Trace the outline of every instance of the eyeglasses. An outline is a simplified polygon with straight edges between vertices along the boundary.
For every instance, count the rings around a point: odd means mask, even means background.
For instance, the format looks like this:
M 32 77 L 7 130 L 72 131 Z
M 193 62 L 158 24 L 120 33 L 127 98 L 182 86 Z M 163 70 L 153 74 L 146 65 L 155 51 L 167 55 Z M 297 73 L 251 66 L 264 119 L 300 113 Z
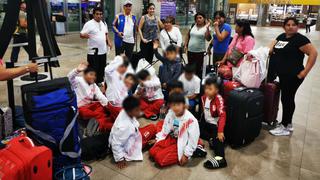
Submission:
M 131 4 L 127 4 L 127 5 L 124 6 L 126 7 L 131 7 L 132 5 Z

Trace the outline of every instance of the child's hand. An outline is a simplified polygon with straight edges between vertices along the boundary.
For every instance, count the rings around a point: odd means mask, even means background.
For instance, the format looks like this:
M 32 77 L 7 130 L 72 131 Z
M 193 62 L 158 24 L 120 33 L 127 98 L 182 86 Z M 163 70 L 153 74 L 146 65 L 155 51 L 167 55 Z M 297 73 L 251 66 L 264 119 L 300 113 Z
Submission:
M 217 136 L 219 137 L 216 137 L 220 140 L 218 141 L 224 142 L 225 138 L 223 131 L 222 133 L 218 133 Z
M 86 68 L 87 70 L 88 64 L 89 63 L 84 62 L 83 62 L 79 64 L 77 68 L 78 73 L 79 72 L 83 72 Z
M 158 49 L 159 45 L 159 41 L 157 40 L 156 39 L 153 43 L 153 49 Z
M 125 160 L 124 160 L 117 162 L 116 165 L 119 169 L 123 169 L 127 167 L 127 164 Z
M 179 163 L 182 167 L 183 166 L 187 164 L 188 162 L 188 157 L 185 155 L 183 155 Z
M 149 145 L 152 145 L 156 143 L 156 140 L 154 139 L 150 140 L 148 142 Z

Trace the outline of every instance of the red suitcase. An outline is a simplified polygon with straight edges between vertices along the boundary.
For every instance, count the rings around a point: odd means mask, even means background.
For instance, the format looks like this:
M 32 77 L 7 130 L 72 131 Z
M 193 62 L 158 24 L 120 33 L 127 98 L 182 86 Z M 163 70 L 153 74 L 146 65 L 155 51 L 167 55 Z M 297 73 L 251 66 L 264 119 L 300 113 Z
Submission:
M 230 92 L 236 88 L 243 86 L 241 85 L 242 84 L 236 81 L 226 81 L 225 83 L 224 81 L 223 95 L 224 101 L 225 99 L 225 104 L 227 104 L 227 102 Z
M 52 180 L 52 154 L 51 150 L 44 146 L 35 146 L 30 138 L 24 136 L 20 136 L 11 140 L 4 148 L 0 150 L 0 179 L 3 180 Z
M 275 83 L 265 83 L 261 85 L 261 90 L 263 91 L 265 99 L 264 100 L 264 122 L 269 123 L 267 124 L 272 125 L 277 122 L 277 116 L 279 108 L 280 92 L 279 83 L 277 82 L 273 82 Z

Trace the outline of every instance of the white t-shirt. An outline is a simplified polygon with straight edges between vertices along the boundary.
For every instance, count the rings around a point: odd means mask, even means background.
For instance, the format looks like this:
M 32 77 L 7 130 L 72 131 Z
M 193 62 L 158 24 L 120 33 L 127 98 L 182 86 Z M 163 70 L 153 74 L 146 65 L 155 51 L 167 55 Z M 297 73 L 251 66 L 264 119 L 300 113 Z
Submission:
M 185 78 L 185 74 L 183 73 L 179 78 L 179 82 L 180 80 L 183 84 L 184 90 L 186 94 L 186 96 L 190 96 L 195 94 L 199 94 L 200 92 L 201 81 L 200 78 L 195 75 L 193 77 L 190 81 Z
M 208 98 L 206 98 L 205 102 L 204 111 L 205 119 L 207 123 L 213 124 L 217 125 L 218 120 L 218 116 L 217 118 L 212 117 L 210 110 L 210 108 L 211 100 Z
M 108 33 L 108 29 L 107 24 L 106 24 L 103 22 L 102 21 L 98 22 L 93 19 L 85 23 L 85 24 L 81 32 L 79 33 L 84 34 L 89 34 L 88 45 L 88 54 L 93 55 L 94 55 L 94 50 L 91 49 L 96 48 L 98 48 L 98 53 L 99 55 L 106 54 L 107 52 L 106 34 Z
M 168 32 L 171 38 L 174 42 L 177 42 L 177 44 L 172 44 L 177 46 L 180 47 L 181 47 L 182 41 L 182 35 L 178 27 L 173 26 L 172 30 L 169 32 Z M 170 39 L 165 29 L 163 29 L 160 33 L 160 41 L 161 47 L 163 50 L 167 50 L 166 49 L 170 44 Z
M 123 41 L 127 43 L 134 44 L 134 23 L 132 17 L 128 16 L 125 16 L 125 20 L 124 31 Z

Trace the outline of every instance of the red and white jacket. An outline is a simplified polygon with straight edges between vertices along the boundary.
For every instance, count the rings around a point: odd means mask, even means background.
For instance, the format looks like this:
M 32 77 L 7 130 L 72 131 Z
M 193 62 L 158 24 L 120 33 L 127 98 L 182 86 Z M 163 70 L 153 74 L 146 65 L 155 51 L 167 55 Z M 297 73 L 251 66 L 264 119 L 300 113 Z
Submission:
M 216 97 L 211 100 L 210 105 L 209 112 L 210 110 L 209 116 L 211 117 L 205 117 L 206 122 L 213 124 L 216 124 L 218 128 L 218 132 L 224 132 L 224 128 L 226 123 L 226 114 L 225 110 L 224 101 L 221 95 L 218 94 Z M 204 112 L 206 111 L 206 107 L 205 107 L 207 99 L 208 100 L 209 100 L 205 95 L 201 97 Z M 204 114 L 206 114 L 205 112 Z
M 90 104 L 96 101 L 99 101 L 102 106 L 106 106 L 108 104 L 108 100 L 103 94 L 99 88 L 95 83 L 91 84 L 88 84 L 81 75 L 80 77 L 79 75 L 80 73 L 75 69 L 68 74 L 68 78 L 72 86 L 72 87 L 76 94 L 77 98 L 77 103 L 79 108 L 86 105 Z

